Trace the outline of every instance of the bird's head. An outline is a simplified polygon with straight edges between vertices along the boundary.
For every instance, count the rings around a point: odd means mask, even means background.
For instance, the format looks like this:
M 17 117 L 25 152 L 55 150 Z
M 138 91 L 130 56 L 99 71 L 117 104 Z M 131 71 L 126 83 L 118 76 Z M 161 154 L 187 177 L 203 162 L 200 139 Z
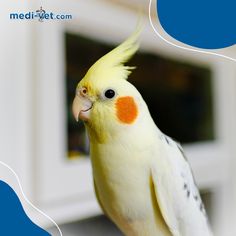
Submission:
M 75 96 L 72 107 L 74 117 L 77 121 L 80 119 L 84 121 L 89 133 L 90 139 L 93 138 L 100 142 L 104 142 L 108 139 L 117 135 L 119 130 L 124 129 L 135 124 L 139 118 L 142 108 L 144 102 L 141 96 L 135 87 L 126 80 L 134 67 L 130 67 L 123 64 L 128 61 L 138 49 L 138 45 L 137 40 L 141 30 L 139 28 L 125 41 L 117 47 L 101 58 L 90 68 L 84 77 L 77 86 Z

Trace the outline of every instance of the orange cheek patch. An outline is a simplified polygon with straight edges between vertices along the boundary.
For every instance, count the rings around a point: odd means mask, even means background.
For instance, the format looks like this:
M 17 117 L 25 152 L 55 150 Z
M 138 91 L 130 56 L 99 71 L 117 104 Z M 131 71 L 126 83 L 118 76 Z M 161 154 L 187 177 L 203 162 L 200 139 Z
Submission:
M 118 118 L 122 123 L 129 124 L 133 123 L 136 118 L 137 118 L 138 112 L 137 106 L 133 98 L 129 96 L 125 96 L 127 97 L 122 97 L 117 99 L 116 104 L 116 114 Z

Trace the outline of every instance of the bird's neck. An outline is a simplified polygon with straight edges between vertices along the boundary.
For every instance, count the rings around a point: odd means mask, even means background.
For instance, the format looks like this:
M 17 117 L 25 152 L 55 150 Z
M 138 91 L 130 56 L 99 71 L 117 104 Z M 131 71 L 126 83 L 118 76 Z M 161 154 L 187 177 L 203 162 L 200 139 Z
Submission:
M 143 146 L 147 141 L 151 143 L 153 138 L 153 141 L 158 134 L 159 136 L 160 131 L 155 124 L 150 115 L 143 119 L 138 120 L 136 123 L 130 125 L 110 126 L 103 126 L 101 125 L 96 127 L 93 125 L 86 125 L 86 127 L 91 144 L 98 145 L 96 144 L 103 145 L 113 145 L 117 144 L 122 146 L 126 146 L 129 144 L 135 146 Z

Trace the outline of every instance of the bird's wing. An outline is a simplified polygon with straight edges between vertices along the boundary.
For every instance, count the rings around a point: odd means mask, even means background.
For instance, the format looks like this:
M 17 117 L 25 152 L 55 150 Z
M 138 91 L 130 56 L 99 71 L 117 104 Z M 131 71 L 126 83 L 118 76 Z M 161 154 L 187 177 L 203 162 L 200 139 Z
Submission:
M 155 191 L 156 199 L 161 211 L 163 217 L 170 230 L 174 236 L 200 236 L 198 235 L 207 236 L 212 235 L 208 225 L 208 222 L 203 204 L 194 180 L 191 169 L 183 153 L 181 146 L 170 138 L 162 134 L 160 140 L 160 144 L 158 148 L 159 161 L 154 160 L 152 167 L 152 179 Z

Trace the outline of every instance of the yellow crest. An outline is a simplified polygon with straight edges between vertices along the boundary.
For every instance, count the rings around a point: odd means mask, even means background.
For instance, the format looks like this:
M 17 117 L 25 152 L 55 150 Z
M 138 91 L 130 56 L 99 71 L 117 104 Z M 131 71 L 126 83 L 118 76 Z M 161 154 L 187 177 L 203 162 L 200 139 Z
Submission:
M 125 40 L 125 41 L 108 53 L 102 57 L 94 64 L 92 66 L 88 71 L 84 79 L 94 80 L 105 78 L 112 76 L 114 78 L 123 79 L 127 79 L 129 74 L 132 72 L 130 71 L 136 67 L 125 66 L 124 63 L 126 63 L 135 53 L 138 50 L 139 46 L 139 41 L 138 43 L 139 36 L 142 30 L 142 28 L 141 23 L 138 23 L 138 25 L 135 30 L 130 37 Z

